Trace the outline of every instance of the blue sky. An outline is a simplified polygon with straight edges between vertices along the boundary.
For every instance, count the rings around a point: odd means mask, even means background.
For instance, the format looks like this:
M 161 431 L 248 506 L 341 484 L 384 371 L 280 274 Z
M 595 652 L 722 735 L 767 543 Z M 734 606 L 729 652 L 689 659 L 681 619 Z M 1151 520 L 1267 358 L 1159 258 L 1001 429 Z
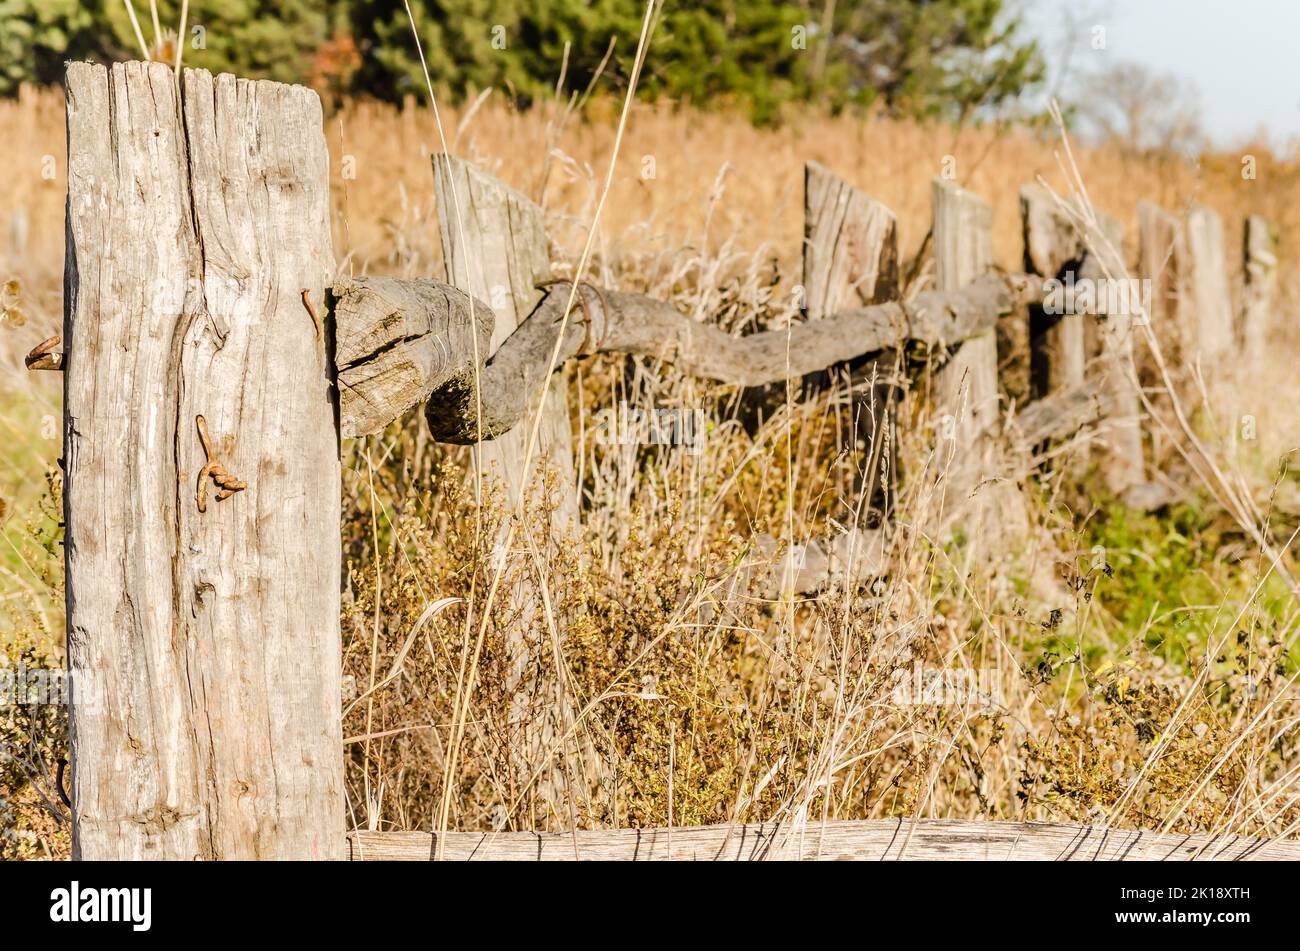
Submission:
M 1041 40 L 1050 59 L 1069 62 L 1064 88 L 1068 91 L 1070 77 L 1117 59 L 1142 61 L 1155 71 L 1172 74 L 1198 91 L 1203 126 L 1218 146 L 1231 146 L 1263 128 L 1278 147 L 1300 137 L 1300 0 L 1018 0 L 1028 17 L 1032 33 Z M 1093 26 L 1106 26 L 1106 50 L 1092 50 Z

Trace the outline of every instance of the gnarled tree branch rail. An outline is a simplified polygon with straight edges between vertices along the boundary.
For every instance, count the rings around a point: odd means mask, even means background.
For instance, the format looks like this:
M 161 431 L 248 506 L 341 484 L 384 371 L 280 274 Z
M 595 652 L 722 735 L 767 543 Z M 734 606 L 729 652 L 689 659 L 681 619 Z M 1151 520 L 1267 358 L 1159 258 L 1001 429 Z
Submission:
M 639 354 L 670 360 L 688 374 L 748 388 L 799 377 L 873 352 L 906 346 L 947 347 L 992 329 L 999 318 L 1041 298 L 1040 281 L 1016 275 L 988 275 L 954 292 L 924 292 L 909 303 L 894 301 L 848 310 L 790 328 L 736 337 L 685 316 L 669 303 L 646 296 L 584 286 L 566 322 L 564 314 L 572 285 L 558 283 L 490 358 L 480 342 L 480 364 L 475 374 L 473 345 L 468 335 L 470 300 L 465 293 L 439 282 L 370 278 L 336 286 L 334 316 L 337 329 L 341 424 L 345 436 L 375 432 L 420 402 L 427 402 L 426 418 L 434 438 L 447 443 L 474 443 L 480 438 L 474 384 L 478 380 L 483 439 L 493 439 L 511 430 L 526 414 L 550 367 L 557 339 L 562 335 L 559 363 L 583 351 Z M 472 306 L 481 339 L 492 330 L 492 308 L 477 300 Z

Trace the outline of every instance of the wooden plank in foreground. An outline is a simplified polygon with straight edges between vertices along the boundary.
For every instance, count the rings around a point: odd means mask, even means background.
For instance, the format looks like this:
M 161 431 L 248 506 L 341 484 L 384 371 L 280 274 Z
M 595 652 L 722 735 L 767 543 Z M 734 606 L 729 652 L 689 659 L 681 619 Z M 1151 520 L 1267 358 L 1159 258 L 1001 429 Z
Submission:
M 579 831 L 575 833 L 485 832 L 450 832 L 445 834 L 444 859 L 464 861 L 667 861 L 846 860 L 954 860 L 1079 861 L 1300 860 L 1300 841 L 1176 834 L 1033 822 L 989 822 L 977 820 L 888 820 L 849 820 L 807 824 L 799 829 L 781 824 Z M 350 860 L 429 860 L 433 853 L 433 835 L 421 832 L 360 832 L 348 834 Z

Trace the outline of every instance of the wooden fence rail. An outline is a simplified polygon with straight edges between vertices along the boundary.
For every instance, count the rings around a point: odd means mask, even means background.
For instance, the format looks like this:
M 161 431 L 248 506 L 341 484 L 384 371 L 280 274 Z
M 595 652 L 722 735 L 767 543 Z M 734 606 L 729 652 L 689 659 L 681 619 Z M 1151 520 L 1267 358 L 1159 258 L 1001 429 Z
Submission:
M 434 157 L 447 282 L 368 277 L 335 283 L 328 206 L 329 173 L 318 98 L 306 89 L 186 70 L 180 82 L 163 63 L 67 66 L 68 180 L 64 353 L 38 347 L 28 366 L 65 371 L 66 562 L 74 855 L 84 858 L 336 858 L 344 856 L 340 644 L 340 438 L 375 432 L 420 403 L 436 440 L 477 444 L 477 463 L 504 476 L 512 501 L 529 491 L 528 431 L 558 347 L 558 368 L 544 400 L 537 454 L 561 473 L 554 543 L 579 522 L 563 364 L 579 352 L 644 354 L 673 361 L 687 373 L 747 388 L 842 368 L 860 385 L 864 368 L 918 349 L 936 357 L 935 408 L 953 419 L 952 471 L 969 487 L 998 436 L 1024 451 L 1113 414 L 1108 467 L 1117 491 L 1145 478 L 1129 314 L 1075 307 L 1046 319 L 1045 281 L 1123 277 L 1122 232 L 1112 220 L 1056 202 L 1035 186 L 1021 193 L 1027 275 L 992 272 L 989 204 L 945 179 L 934 181 L 934 287 L 918 292 L 900 286 L 894 215 L 820 166 L 808 165 L 804 270 L 807 319 L 788 329 L 734 337 L 650 297 L 583 285 L 566 320 L 571 285 L 552 285 L 541 214 L 530 201 L 456 158 Z M 775 857 L 1296 857 L 1297 843 L 1167 836 L 1037 824 L 938 822 L 839 822 L 793 831 L 778 826 L 495 835 L 447 833 L 448 857 L 770 858 Z M 1147 205 L 1139 209 L 1139 273 L 1154 281 L 1153 315 L 1192 328 L 1183 345 L 1218 357 L 1237 346 L 1224 273 L 1222 221 L 1199 207 L 1185 221 Z M 1000 320 L 1033 321 L 1040 397 L 1009 419 L 998 388 L 995 332 Z M 1244 337 L 1257 353 L 1269 331 L 1276 263 L 1271 226 L 1256 218 L 1247 225 Z M 866 423 L 863 473 L 883 465 L 881 487 L 893 492 L 894 394 Z M 427 858 L 431 837 L 418 833 L 354 833 L 346 846 L 354 858 Z M 880 539 L 853 531 L 821 546 L 826 564 L 850 561 Z M 550 736 L 544 729 L 510 751 L 524 773 Z M 511 710 L 540 701 L 518 683 Z M 527 612 L 528 590 L 506 592 Z

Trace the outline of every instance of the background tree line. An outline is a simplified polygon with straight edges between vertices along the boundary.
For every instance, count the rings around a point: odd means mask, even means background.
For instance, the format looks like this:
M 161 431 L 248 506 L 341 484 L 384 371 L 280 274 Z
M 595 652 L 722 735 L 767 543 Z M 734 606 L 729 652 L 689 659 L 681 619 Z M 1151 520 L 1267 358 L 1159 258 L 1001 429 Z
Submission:
M 1042 57 L 1036 45 L 1023 37 L 1019 18 L 1000 0 L 693 0 L 663 4 L 643 82 L 643 95 L 747 109 L 758 122 L 773 121 L 787 103 L 818 103 L 832 109 L 877 104 L 895 115 L 956 117 L 999 105 L 1042 77 Z M 314 86 L 329 98 L 357 95 L 396 101 L 425 87 L 402 0 L 191 0 L 183 52 L 187 65 Z M 411 0 L 435 86 L 455 97 L 493 85 L 522 105 L 553 93 L 568 42 L 567 89 L 583 89 L 598 70 L 613 37 L 617 38 L 602 82 L 616 85 L 628 74 L 644 9 L 641 0 Z M 123 0 L 0 0 L 0 94 L 12 95 L 21 83 L 58 83 L 65 59 L 115 60 L 140 57 L 139 43 Z M 149 0 L 133 0 L 145 42 L 167 58 L 173 53 L 181 13 L 178 0 L 159 0 L 157 36 Z

